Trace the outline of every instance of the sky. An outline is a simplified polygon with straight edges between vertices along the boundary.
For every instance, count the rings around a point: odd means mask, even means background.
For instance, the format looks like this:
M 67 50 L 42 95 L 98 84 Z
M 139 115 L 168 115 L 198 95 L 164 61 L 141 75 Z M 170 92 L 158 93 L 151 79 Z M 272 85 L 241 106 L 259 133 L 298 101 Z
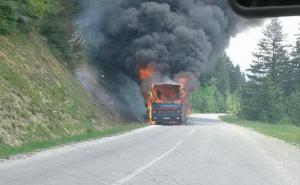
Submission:
M 263 36 L 262 31 L 264 27 L 271 20 L 267 18 L 263 25 L 251 28 L 248 29 L 243 32 L 238 34 L 236 37 L 231 39 L 230 44 L 226 51 L 227 54 L 231 59 L 235 65 L 240 65 L 242 71 L 246 72 L 245 71 L 250 68 L 250 64 L 252 63 L 252 58 L 253 60 L 252 54 L 255 50 L 256 52 L 257 44 L 262 37 Z M 286 17 L 280 18 L 281 21 L 283 26 L 283 30 L 286 35 L 287 33 L 287 44 L 291 44 L 294 45 L 296 37 L 295 35 L 299 33 L 300 35 L 300 31 L 298 31 L 300 27 L 300 16 L 296 16 L 298 17 Z

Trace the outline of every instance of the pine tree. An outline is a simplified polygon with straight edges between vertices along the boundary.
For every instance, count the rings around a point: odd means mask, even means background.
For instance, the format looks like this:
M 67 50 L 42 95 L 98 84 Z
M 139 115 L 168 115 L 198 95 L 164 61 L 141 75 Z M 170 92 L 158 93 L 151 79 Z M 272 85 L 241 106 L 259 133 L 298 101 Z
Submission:
M 280 86 L 282 82 L 281 79 L 285 72 L 285 65 L 289 58 L 288 57 L 286 47 L 284 44 L 285 39 L 285 35 L 283 34 L 281 22 L 276 18 L 268 24 L 263 32 L 264 37 L 259 41 L 257 52 L 254 53 L 254 58 L 253 65 L 251 65 L 250 73 L 248 76 L 249 79 L 257 83 L 261 82 L 265 77 L 270 76 L 271 80 L 277 85 Z
M 268 122 L 279 122 L 284 116 L 284 108 L 285 108 L 281 102 L 282 102 L 280 91 L 278 89 L 272 81 L 270 77 L 265 77 L 267 78 L 262 79 L 259 85 L 252 81 L 249 82 L 244 85 L 241 91 L 240 105 L 241 109 L 241 115 L 247 119 L 256 120 L 260 120 Z
M 268 24 L 263 32 L 264 37 L 259 41 L 257 52 L 254 53 L 254 63 L 249 70 L 250 74 L 248 74 L 249 81 L 246 83 L 241 91 L 241 112 L 243 116 L 249 119 L 263 120 L 264 121 L 273 122 L 280 121 L 284 108 L 282 105 L 282 91 L 286 89 L 288 76 L 288 72 L 290 68 L 289 58 L 287 52 L 286 46 L 284 44 L 285 40 L 285 36 L 283 33 L 281 23 L 278 19 L 272 19 L 272 21 Z
M 244 77 L 242 73 L 239 65 L 235 66 L 231 63 L 229 65 L 229 71 L 230 83 L 230 87 L 231 93 L 235 93 L 241 86 L 245 81 Z
M 289 71 L 288 70 L 289 75 L 287 80 L 289 80 L 290 87 L 288 85 L 289 91 L 288 95 L 285 99 L 285 104 L 287 108 L 287 112 L 289 117 L 291 121 L 292 122 L 297 125 L 300 126 L 299 120 L 300 118 L 300 67 L 300 34 L 298 34 L 297 37 L 296 43 L 291 54 L 292 59 L 291 59 Z M 300 29 L 299 27 L 299 31 L 300 33 Z
M 260 93 L 259 91 L 260 89 L 256 83 L 257 82 L 252 81 L 248 81 L 247 83 L 243 85 L 240 91 L 240 113 L 239 113 L 241 117 L 251 120 L 258 120 L 265 116 L 261 115 L 263 114 L 262 108 L 263 110 L 263 105 L 262 105 L 260 100 L 259 102 Z
M 283 106 L 281 93 L 277 86 L 275 85 L 270 77 L 268 77 L 263 80 L 261 89 L 260 90 L 260 98 L 259 100 L 262 106 L 262 110 L 265 116 L 266 116 L 264 121 L 273 122 L 280 122 L 281 120 L 284 116 L 285 110 L 284 112 L 285 107 Z
M 215 84 L 221 94 L 224 95 L 228 92 L 230 88 L 230 84 L 229 73 L 226 63 L 227 63 L 227 60 L 229 60 L 228 56 L 225 56 L 221 58 L 217 64 L 217 67 L 216 65 L 214 76 L 213 76 L 215 80 Z
M 299 115 L 300 109 L 300 90 L 297 91 L 293 92 L 292 92 L 290 96 L 286 98 L 285 103 L 287 108 L 287 112 L 290 119 L 292 123 L 296 124 L 296 125 L 300 126 L 300 121 L 299 123 L 300 117 L 300 113 Z
M 300 34 L 297 34 L 298 37 L 296 41 L 296 45 L 295 45 L 291 54 L 292 57 L 291 62 L 291 67 L 292 65 L 290 72 L 291 76 L 292 76 L 290 80 L 291 80 L 294 91 L 296 87 L 297 88 L 300 90 Z M 300 33 L 300 29 L 299 27 L 299 31 Z

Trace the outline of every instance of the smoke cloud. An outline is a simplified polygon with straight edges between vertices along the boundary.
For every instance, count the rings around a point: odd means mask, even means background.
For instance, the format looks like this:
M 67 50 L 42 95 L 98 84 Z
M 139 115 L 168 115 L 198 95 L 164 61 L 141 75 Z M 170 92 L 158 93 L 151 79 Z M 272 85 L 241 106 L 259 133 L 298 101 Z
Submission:
M 188 81 L 187 89 L 190 91 L 194 90 L 198 85 L 198 77 L 205 71 L 214 67 L 215 63 L 224 53 L 224 49 L 228 46 L 230 38 L 246 27 L 255 23 L 257 21 L 249 21 L 235 15 L 228 6 L 225 0 L 154 0 L 150 1 L 144 0 L 86 0 L 79 2 L 81 6 L 81 11 L 77 20 L 78 29 L 83 39 L 94 66 L 101 68 L 106 74 L 108 86 L 115 86 L 113 89 L 117 97 L 130 107 L 135 107 L 136 110 L 132 110 L 133 114 L 139 112 L 143 106 L 142 92 L 146 91 L 153 82 L 162 82 L 169 81 L 178 82 L 181 76 L 187 77 Z M 155 75 L 146 80 L 141 80 L 138 72 L 141 67 L 146 67 L 150 65 L 155 67 Z

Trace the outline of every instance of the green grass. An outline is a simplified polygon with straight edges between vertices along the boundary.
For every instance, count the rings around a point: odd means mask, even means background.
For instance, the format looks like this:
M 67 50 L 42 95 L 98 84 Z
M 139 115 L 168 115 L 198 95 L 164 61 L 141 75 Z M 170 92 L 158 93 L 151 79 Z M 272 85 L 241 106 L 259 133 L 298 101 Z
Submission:
M 226 122 L 235 124 L 253 129 L 263 134 L 277 138 L 285 141 L 292 144 L 300 146 L 300 128 L 295 125 L 286 123 L 282 124 L 274 124 L 266 123 L 255 121 L 244 120 L 233 116 L 227 115 L 225 116 L 221 116 L 220 118 L 224 121 Z
M 38 33 L 32 32 L 25 34 L 19 32 L 15 32 L 6 36 L 0 36 L 0 133 L 5 133 L 0 135 L 0 151 L 11 147 L 7 146 L 23 145 L 29 143 L 52 140 L 55 138 L 60 138 L 112 127 L 116 123 L 122 122 L 121 118 L 114 112 L 108 111 L 106 107 L 94 101 L 90 94 L 86 92 L 70 71 L 62 65 L 63 61 L 56 58 Z
M 198 114 L 203 113 L 201 111 L 196 109 L 192 109 L 192 113 L 194 114 Z
M 67 136 L 56 139 L 39 142 L 34 141 L 32 142 L 29 141 L 20 146 L 14 147 L 3 144 L 1 144 L 1 139 L 0 142 L 0 158 L 8 158 L 8 157 L 13 155 L 27 153 L 37 151 L 43 149 L 48 149 L 57 146 L 62 146 L 62 145 L 84 141 L 92 139 L 97 139 L 105 137 L 119 134 L 136 129 L 146 126 L 145 124 L 125 124 L 123 125 L 117 126 L 101 131 L 97 131 L 89 130 L 86 132 L 82 134 L 71 136 Z

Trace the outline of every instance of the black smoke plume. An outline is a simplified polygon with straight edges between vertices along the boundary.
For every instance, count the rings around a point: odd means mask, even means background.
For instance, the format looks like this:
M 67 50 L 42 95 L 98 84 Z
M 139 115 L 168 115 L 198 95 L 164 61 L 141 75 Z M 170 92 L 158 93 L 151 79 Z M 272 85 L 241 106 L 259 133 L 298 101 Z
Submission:
M 81 6 L 81 11 L 78 17 L 77 22 L 79 32 L 89 53 L 94 66 L 103 70 L 106 78 L 106 87 L 115 93 L 116 98 L 121 99 L 125 106 L 129 107 L 131 114 L 141 117 L 143 110 L 143 104 L 141 96 L 141 92 L 145 91 L 148 85 L 149 80 L 141 81 L 138 77 L 139 66 L 154 65 L 157 71 L 151 80 L 156 82 L 171 81 L 176 82 L 177 78 L 183 75 L 190 79 L 189 84 L 191 90 L 198 86 L 198 79 L 201 73 L 212 68 L 219 57 L 223 55 L 224 49 L 228 46 L 230 38 L 234 36 L 241 30 L 255 22 L 256 21 L 248 21 L 239 17 L 233 13 L 224 0 L 154 0 L 150 1 L 144 0 L 87 0 L 79 2 Z

